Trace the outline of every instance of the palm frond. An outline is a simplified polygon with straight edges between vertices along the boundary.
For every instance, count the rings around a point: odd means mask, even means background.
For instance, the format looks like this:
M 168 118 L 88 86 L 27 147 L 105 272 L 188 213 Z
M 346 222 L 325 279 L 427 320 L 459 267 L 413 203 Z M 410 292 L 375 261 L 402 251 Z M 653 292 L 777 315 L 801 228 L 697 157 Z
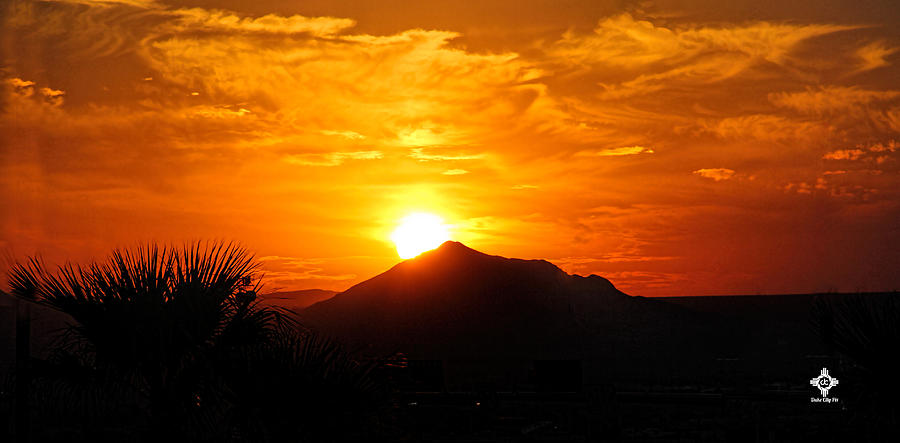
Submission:
M 372 364 L 360 363 L 336 344 L 314 334 L 296 322 L 296 314 L 288 310 L 263 306 L 256 297 L 259 287 L 258 264 L 250 253 L 235 243 L 197 242 L 178 247 L 150 245 L 128 250 L 115 250 L 106 261 L 82 266 L 66 264 L 50 273 L 39 258 L 15 264 L 10 273 L 10 285 L 15 296 L 46 305 L 70 315 L 75 321 L 56 341 L 58 353 L 45 366 L 40 378 L 43 401 L 72 407 L 98 418 L 117 405 L 136 404 L 144 411 L 155 441 L 179 434 L 198 441 L 202 435 L 220 441 L 227 437 L 228 423 L 240 423 L 240 435 L 262 435 L 267 442 L 279 435 L 289 439 L 299 435 L 323 435 L 327 431 L 353 429 L 375 409 L 382 392 L 372 376 Z

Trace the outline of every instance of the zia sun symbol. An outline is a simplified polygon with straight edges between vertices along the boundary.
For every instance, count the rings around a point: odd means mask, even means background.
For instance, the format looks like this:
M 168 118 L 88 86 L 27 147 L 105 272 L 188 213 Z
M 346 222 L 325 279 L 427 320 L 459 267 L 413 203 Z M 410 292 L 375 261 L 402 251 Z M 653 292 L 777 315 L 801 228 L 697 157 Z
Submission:
M 810 385 L 814 387 L 818 388 L 823 398 L 826 398 L 830 389 L 835 386 L 839 384 L 839 380 L 829 375 L 828 368 L 822 368 L 821 373 L 817 377 L 810 379 Z

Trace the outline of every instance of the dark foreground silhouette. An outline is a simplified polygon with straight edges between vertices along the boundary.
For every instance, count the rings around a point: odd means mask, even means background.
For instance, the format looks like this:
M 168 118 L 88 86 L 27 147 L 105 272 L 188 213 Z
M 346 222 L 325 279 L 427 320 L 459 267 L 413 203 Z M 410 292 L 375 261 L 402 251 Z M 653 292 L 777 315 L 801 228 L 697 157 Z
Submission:
M 177 248 L 152 246 L 134 251 L 115 252 L 107 262 L 84 267 L 66 266 L 52 273 L 36 260 L 14 266 L 10 276 L 11 292 L 24 303 L 33 302 L 69 315 L 69 323 L 51 344 L 46 359 L 30 360 L 30 368 L 19 367 L 2 391 L 20 393 L 24 384 L 14 377 L 29 380 L 27 398 L 17 398 L 16 407 L 28 406 L 28 417 L 13 424 L 16 439 L 24 439 L 29 433 L 34 441 L 122 441 L 127 439 L 147 441 L 288 441 L 362 438 L 384 403 L 384 393 L 370 375 L 373 363 L 359 363 L 333 343 L 301 327 L 276 309 L 260 305 L 254 296 L 259 284 L 253 279 L 257 266 L 244 249 L 231 244 L 200 243 Z
M 14 269 L 10 284 L 18 298 L 39 302 L 32 314 L 37 352 L 31 369 L 30 415 L 34 440 L 101 441 L 180 439 L 226 441 L 881 441 L 892 438 L 897 426 L 897 384 L 888 384 L 897 369 L 900 316 L 897 294 L 690 297 L 655 299 L 627 296 L 600 276 L 572 276 L 545 261 L 511 259 L 483 254 L 458 243 L 450 242 L 337 295 L 306 291 L 256 297 L 255 264 L 242 249 L 226 245 L 193 245 L 182 249 L 148 248 L 114 255 L 108 264 L 50 273 L 35 262 Z M 810 381 L 825 367 L 840 380 L 826 404 Z M 3 435 L 12 436 L 15 378 L 8 378 L 0 398 L 0 408 L 10 422 Z M 62 311 L 72 325 L 61 340 L 45 343 Z M 12 329 L 1 323 L 3 337 L 12 337 Z M 0 312 L 12 313 L 9 302 Z

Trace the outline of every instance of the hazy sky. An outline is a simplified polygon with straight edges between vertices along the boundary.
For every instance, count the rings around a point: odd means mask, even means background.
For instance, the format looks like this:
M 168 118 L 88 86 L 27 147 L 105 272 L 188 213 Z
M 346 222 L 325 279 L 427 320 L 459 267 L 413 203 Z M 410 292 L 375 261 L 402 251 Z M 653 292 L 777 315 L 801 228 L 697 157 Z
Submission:
M 50 261 L 102 259 L 112 248 L 200 239 L 235 239 L 254 251 L 267 268 L 267 288 L 344 288 L 382 272 L 399 260 L 388 236 L 400 219 L 411 211 L 434 212 L 451 224 L 454 238 L 487 253 L 525 258 L 546 258 L 569 272 L 601 274 L 633 296 L 900 289 L 900 8 L 895 1 L 505 1 L 274 1 L 63 0 L 43 2 L 13 1 L 0 6 L 0 246 L 4 261 L 38 253 Z

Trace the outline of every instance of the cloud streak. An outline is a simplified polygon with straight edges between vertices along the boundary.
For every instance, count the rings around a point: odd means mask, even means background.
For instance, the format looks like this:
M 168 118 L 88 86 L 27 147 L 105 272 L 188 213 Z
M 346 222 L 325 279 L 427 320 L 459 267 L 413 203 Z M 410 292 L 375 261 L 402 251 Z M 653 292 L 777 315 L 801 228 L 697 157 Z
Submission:
M 720 181 L 728 180 L 734 177 L 735 171 L 731 169 L 723 168 L 704 168 L 693 171 L 693 174 L 698 175 L 702 177 L 711 179 L 717 182 Z
M 897 260 L 896 220 L 900 219 L 897 142 L 900 138 L 900 93 L 897 89 L 896 36 L 866 20 L 777 15 L 740 18 L 652 6 L 567 11 L 537 1 L 516 9 L 533 25 L 514 27 L 504 17 L 480 17 L 493 25 L 480 27 L 453 16 L 414 16 L 384 9 L 384 20 L 370 24 L 353 4 L 329 4 L 316 15 L 286 4 L 234 5 L 235 11 L 138 0 L 9 2 L 0 16 L 5 53 L 0 119 L 0 193 L 6 206 L 0 218 L 0 243 L 19 251 L 55 250 L 61 255 L 103 253 L 110 246 L 142 238 L 237 237 L 269 256 L 303 256 L 271 271 L 289 287 L 348 285 L 392 265 L 395 255 L 386 237 L 395 221 L 412 210 L 437 212 L 459 228 L 459 239 L 492 253 L 535 258 L 560 258 L 571 269 L 616 277 L 615 283 L 641 295 L 756 291 L 760 281 L 771 282 L 766 291 L 811 291 L 833 277 L 840 288 L 874 280 L 887 289 L 897 277 L 871 274 Z M 808 281 L 783 273 L 794 263 L 816 263 L 820 267 L 803 269 Z M 826 243 L 868 258 L 848 265 L 849 254 L 815 248 Z M 336 257 L 324 264 L 304 262 L 302 257 Z M 336 258 L 357 255 L 377 257 L 365 262 Z

